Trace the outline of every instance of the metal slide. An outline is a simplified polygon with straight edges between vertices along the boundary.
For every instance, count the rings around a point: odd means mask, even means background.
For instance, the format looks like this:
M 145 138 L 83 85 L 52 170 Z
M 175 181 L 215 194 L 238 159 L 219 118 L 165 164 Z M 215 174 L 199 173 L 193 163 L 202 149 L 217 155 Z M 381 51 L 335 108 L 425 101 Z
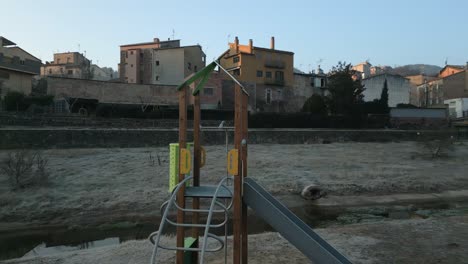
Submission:
M 351 263 L 350 261 L 324 240 L 285 206 L 277 200 L 251 178 L 245 177 L 243 187 L 243 200 L 248 206 L 254 210 L 256 214 L 269 224 L 285 238 L 298 249 L 314 263 Z

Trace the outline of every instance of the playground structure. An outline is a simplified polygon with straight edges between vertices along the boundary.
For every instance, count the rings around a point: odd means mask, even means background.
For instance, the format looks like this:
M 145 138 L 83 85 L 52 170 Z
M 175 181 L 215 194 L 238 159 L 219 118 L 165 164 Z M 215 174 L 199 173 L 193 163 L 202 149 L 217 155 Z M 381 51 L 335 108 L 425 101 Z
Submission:
M 227 263 L 227 229 L 229 213 L 232 207 L 232 217 L 233 245 L 232 264 L 248 264 L 248 206 L 312 261 L 316 263 L 351 263 L 296 216 L 252 179 L 247 177 L 248 117 L 248 93 L 240 82 L 238 81 L 215 60 L 197 73 L 187 78 L 177 89 L 179 101 L 179 143 L 171 146 L 171 180 L 170 189 L 172 193 L 169 200 L 162 205 L 161 210 L 162 219 L 158 230 L 150 235 L 149 240 L 154 244 L 154 248 L 150 264 L 158 263 L 157 255 L 158 249 L 176 250 L 176 264 L 203 263 L 206 252 L 215 252 L 224 249 L 225 263 Z M 225 72 L 234 82 L 235 105 L 234 126 L 234 149 L 227 152 L 227 169 L 228 175 L 222 178 L 218 184 L 213 186 L 200 186 L 200 169 L 204 166 L 206 154 L 200 143 L 201 125 L 200 93 L 212 72 L 216 67 Z M 190 86 L 193 86 L 193 143 L 189 143 L 193 153 L 192 158 L 187 141 L 187 112 Z M 176 227 L 176 246 L 161 245 L 160 240 L 167 224 L 171 225 Z M 221 228 L 225 227 L 225 235 L 224 239 L 208 232 L 212 228 Z M 214 214 L 224 214 L 224 220 L 220 223 L 215 224 L 211 222 Z M 170 220 L 170 212 L 171 208 L 177 211 L 176 222 Z M 202 199 L 208 199 L 209 207 L 201 208 Z M 200 223 L 202 213 L 207 215 L 205 223 Z M 207 248 L 210 240 L 214 242 L 217 247 Z M 191 208 L 187 208 L 187 199 L 191 199 Z M 191 223 L 187 223 L 187 213 L 190 213 Z M 204 228 L 202 237 L 199 230 Z M 190 230 L 190 237 L 185 233 Z

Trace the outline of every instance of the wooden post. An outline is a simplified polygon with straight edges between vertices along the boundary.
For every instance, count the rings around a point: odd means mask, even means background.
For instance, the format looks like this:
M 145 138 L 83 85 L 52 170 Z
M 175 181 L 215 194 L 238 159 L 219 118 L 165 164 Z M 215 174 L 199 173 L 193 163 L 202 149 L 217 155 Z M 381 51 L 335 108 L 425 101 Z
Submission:
M 241 143 L 243 135 L 242 130 L 242 93 L 241 87 L 237 84 L 235 84 L 235 113 L 234 120 L 235 126 L 234 141 L 235 149 L 239 150 L 238 171 L 237 175 L 234 175 L 234 183 L 233 206 L 233 264 L 240 264 L 242 257 L 242 250 L 241 246 L 242 238 L 242 222 L 241 224 L 242 216 L 242 178 L 241 180 L 242 170 L 241 150 L 242 146 Z
M 242 146 L 242 150 L 241 159 L 243 164 L 242 169 L 242 176 L 247 178 L 247 156 L 248 150 L 247 152 L 248 142 L 248 95 L 241 91 L 242 97 L 242 104 L 241 109 L 242 111 L 241 115 L 242 121 L 242 139 L 245 139 L 246 144 Z M 242 218 L 241 222 L 242 242 L 242 247 L 241 251 L 242 253 L 242 264 L 248 264 L 248 235 L 247 212 L 247 206 L 242 200 Z
M 200 133 L 201 114 L 200 105 L 200 94 L 194 96 L 194 112 L 193 129 L 194 151 L 193 182 L 193 186 L 200 186 L 200 173 L 201 155 L 200 150 L 201 152 Z M 194 247 L 198 247 L 199 243 L 198 241 L 199 235 L 199 227 L 192 227 L 192 237 L 196 239 Z M 198 224 L 199 220 L 199 213 L 195 212 L 192 215 L 192 224 Z M 200 203 L 199 198 L 193 198 L 193 209 L 200 209 Z M 192 264 L 198 263 L 198 252 L 194 251 L 196 252 L 192 252 Z
M 184 88 L 178 91 L 179 99 L 179 159 L 181 159 L 181 149 L 186 147 L 187 127 L 187 92 L 188 88 L 184 86 Z M 184 227 L 178 226 L 176 230 L 177 237 L 177 241 L 176 243 L 177 247 L 184 247 L 185 233 Z M 177 195 L 177 202 L 181 208 L 185 208 L 185 183 L 180 189 Z M 184 260 L 184 251 L 178 250 L 176 253 L 176 264 L 183 264 Z M 185 213 L 179 209 L 177 212 L 177 223 L 184 223 L 185 217 Z M 180 165 L 181 163 L 179 160 L 179 182 L 185 179 L 185 175 L 180 173 L 181 171 Z

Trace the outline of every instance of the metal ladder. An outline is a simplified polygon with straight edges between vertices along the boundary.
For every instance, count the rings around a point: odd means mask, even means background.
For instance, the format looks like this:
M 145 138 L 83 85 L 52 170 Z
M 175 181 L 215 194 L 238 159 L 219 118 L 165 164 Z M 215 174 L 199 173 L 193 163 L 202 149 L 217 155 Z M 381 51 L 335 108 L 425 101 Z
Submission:
M 227 233 L 224 239 L 209 232 L 209 228 L 219 228 L 225 226 L 228 221 L 228 212 L 232 206 L 233 202 L 232 198 L 233 192 L 226 184 L 232 177 L 225 177 L 215 186 L 209 187 L 205 186 L 195 187 L 186 187 L 185 197 L 195 197 L 212 199 L 209 208 L 199 209 L 181 208 L 177 202 L 177 194 L 182 186 L 194 177 L 189 176 L 178 184 L 171 195 L 170 199 L 161 206 L 162 219 L 158 230 L 149 235 L 149 240 L 154 246 L 150 264 L 158 264 L 157 256 L 158 248 L 167 250 L 201 252 L 199 263 L 204 264 L 205 252 L 216 252 L 225 249 L 225 262 L 227 253 Z M 166 225 L 167 224 L 177 227 L 198 228 L 204 228 L 204 234 L 202 240 L 201 247 L 193 248 L 161 245 L 160 240 Z M 208 214 L 206 224 L 180 223 L 175 222 L 169 219 L 169 213 L 172 209 L 176 209 L 188 213 L 195 213 Z M 224 213 L 224 221 L 218 224 L 210 224 L 214 213 Z M 208 239 L 212 239 L 218 243 L 218 247 L 207 248 L 208 243 Z M 217 199 L 230 199 L 230 203 L 226 205 L 222 203 Z M 216 206 L 221 209 L 215 209 Z

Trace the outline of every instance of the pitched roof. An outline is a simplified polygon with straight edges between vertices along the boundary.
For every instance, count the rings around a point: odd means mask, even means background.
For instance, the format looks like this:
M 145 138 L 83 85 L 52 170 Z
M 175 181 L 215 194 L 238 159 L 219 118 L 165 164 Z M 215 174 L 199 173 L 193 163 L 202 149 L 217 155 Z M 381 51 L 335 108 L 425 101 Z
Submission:
M 2 46 L 12 46 L 17 44 L 9 40 L 2 36 L 0 36 L 0 38 L 2 41 Z

